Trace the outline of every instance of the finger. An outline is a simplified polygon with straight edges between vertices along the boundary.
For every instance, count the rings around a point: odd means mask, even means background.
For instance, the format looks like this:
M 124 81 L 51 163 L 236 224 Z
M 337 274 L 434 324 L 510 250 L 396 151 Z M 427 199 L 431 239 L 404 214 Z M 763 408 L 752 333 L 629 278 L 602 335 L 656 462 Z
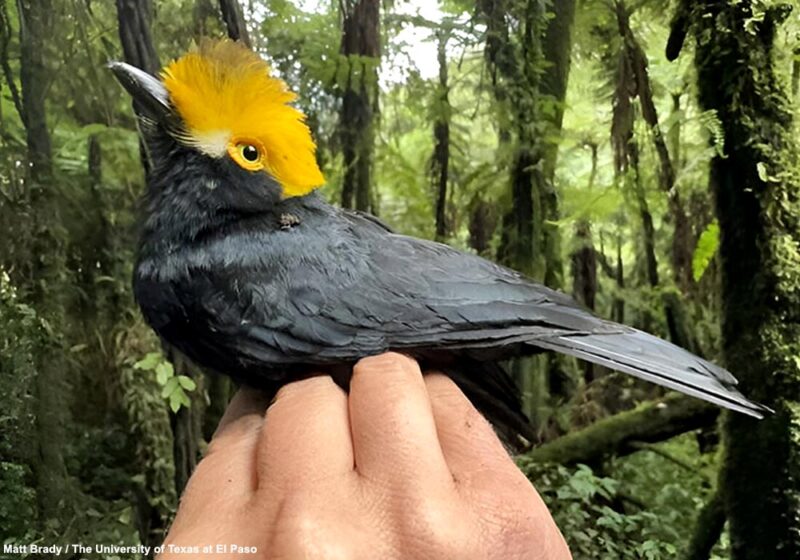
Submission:
M 259 430 L 266 410 L 269 405 L 271 399 L 268 393 L 249 387 L 242 387 L 235 395 L 229 404 L 217 428 L 212 437 L 212 441 L 218 446 L 224 446 L 226 442 L 231 440 L 235 441 L 241 434 Z
M 257 486 L 255 463 L 256 453 L 264 415 L 269 399 L 265 393 L 251 388 L 241 388 L 231 401 L 210 443 L 205 456 L 196 468 L 181 499 L 180 512 L 173 525 L 179 532 L 184 529 L 202 525 L 209 517 L 219 519 L 231 514 L 250 499 Z
M 447 376 L 437 372 L 425 375 L 425 382 L 430 399 L 442 452 L 457 485 L 461 487 L 481 483 L 483 478 L 494 480 L 503 474 L 516 476 L 519 471 L 490 425 L 471 403 L 455 383 Z
M 268 408 L 257 456 L 259 488 L 279 489 L 296 488 L 317 480 L 353 471 L 354 463 L 346 394 L 328 375 L 311 377 L 285 386 L 277 393 L 275 400 Z
M 223 488 L 223 492 L 230 492 L 231 499 L 245 497 L 255 491 L 257 484 L 255 464 L 257 448 L 266 410 L 269 404 L 269 395 L 263 391 L 246 387 L 239 390 L 231 401 L 211 440 L 206 456 L 199 466 L 197 474 L 201 481 L 207 472 L 220 477 L 226 485 L 230 485 L 230 491 Z
M 383 480 L 410 488 L 412 481 L 416 489 L 441 487 L 452 482 L 439 444 L 430 402 L 419 366 L 410 358 L 393 352 L 360 360 L 354 368 L 350 389 L 350 414 L 356 469 L 363 478 Z
M 505 449 L 491 426 L 475 408 L 452 380 L 441 373 L 431 373 L 424 378 L 427 387 L 443 453 L 453 476 L 458 493 L 467 500 L 492 530 L 506 531 L 518 524 L 519 519 L 529 518 L 530 527 L 536 527 L 532 535 L 538 549 L 553 552 L 542 557 L 562 558 L 565 547 L 564 541 L 545 504 L 531 483 L 519 469 Z
M 219 490 L 230 495 L 231 499 L 252 493 L 256 487 L 255 466 L 256 451 L 265 413 L 269 399 L 268 395 L 256 389 L 250 388 L 241 388 L 234 396 L 212 438 L 205 456 L 198 466 L 192 478 L 194 487 L 200 487 L 202 495 L 206 479 L 219 478 L 224 484 Z M 188 491 L 192 486 L 187 487 L 187 495 L 191 496 Z

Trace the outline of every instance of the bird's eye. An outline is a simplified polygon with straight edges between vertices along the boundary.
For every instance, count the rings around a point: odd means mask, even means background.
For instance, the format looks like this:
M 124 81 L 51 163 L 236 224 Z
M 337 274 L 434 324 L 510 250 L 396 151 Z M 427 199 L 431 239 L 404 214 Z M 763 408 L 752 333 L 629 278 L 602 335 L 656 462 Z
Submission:
M 260 153 L 257 147 L 251 144 L 241 144 L 240 147 L 241 154 L 244 160 L 251 163 L 256 163 L 260 158 Z
M 257 141 L 245 139 L 234 140 L 228 146 L 227 150 L 229 155 L 234 162 L 244 169 L 250 171 L 259 171 L 264 169 L 267 162 L 266 153 L 262 144 Z

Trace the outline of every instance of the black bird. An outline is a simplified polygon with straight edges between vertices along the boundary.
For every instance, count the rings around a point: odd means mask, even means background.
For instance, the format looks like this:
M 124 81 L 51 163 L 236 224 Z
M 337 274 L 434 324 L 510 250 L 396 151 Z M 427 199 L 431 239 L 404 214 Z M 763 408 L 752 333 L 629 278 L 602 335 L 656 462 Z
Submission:
M 394 349 L 452 373 L 480 409 L 501 429 L 529 434 L 517 401 L 515 387 L 496 362 L 548 350 L 581 358 L 759 418 L 766 409 L 742 396 L 731 373 L 655 336 L 596 317 L 563 294 L 544 287 L 514 271 L 441 244 L 395 234 L 373 216 L 332 207 L 313 191 L 324 182 L 315 160 L 315 147 L 301 113 L 288 104 L 296 98 L 257 55 L 236 42 L 207 42 L 165 68 L 159 79 L 122 62 L 110 66 L 139 107 L 152 162 L 145 202 L 145 215 L 134 279 L 134 293 L 146 320 L 162 339 L 201 366 L 252 385 L 273 388 L 316 369 L 350 364 L 363 357 Z

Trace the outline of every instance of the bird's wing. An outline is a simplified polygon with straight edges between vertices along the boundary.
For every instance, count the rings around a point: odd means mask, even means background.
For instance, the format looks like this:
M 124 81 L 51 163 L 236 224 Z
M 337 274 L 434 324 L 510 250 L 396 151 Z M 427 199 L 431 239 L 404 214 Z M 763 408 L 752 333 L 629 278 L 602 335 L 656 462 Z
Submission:
M 271 234 L 269 257 L 247 259 L 225 269 L 199 279 L 180 289 L 189 305 L 200 306 L 189 314 L 208 318 L 196 326 L 195 342 L 225 359 L 236 358 L 241 366 L 253 369 L 285 366 L 290 363 L 309 365 L 351 361 L 391 349 L 422 357 L 465 357 L 486 362 L 549 349 L 583 359 L 758 417 L 764 408 L 747 400 L 735 388 L 736 381 L 730 373 L 672 344 L 632 328 L 600 319 L 565 296 L 479 257 L 439 244 L 391 233 L 380 224 L 353 214 L 339 214 L 338 221 L 325 220 L 326 229 L 310 228 L 315 234 L 292 231 Z

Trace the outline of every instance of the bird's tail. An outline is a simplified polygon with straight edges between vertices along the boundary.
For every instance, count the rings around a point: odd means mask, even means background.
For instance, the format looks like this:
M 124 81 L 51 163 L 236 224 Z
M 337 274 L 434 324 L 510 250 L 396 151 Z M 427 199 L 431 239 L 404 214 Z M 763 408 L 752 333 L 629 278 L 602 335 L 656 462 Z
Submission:
M 569 355 L 633 375 L 637 377 L 757 418 L 763 417 L 770 409 L 747 399 L 735 388 L 737 381 L 728 371 L 696 356 L 675 345 L 643 332 L 628 327 L 618 333 L 576 334 L 561 334 L 551 337 L 538 337 L 532 344 L 536 347 Z

